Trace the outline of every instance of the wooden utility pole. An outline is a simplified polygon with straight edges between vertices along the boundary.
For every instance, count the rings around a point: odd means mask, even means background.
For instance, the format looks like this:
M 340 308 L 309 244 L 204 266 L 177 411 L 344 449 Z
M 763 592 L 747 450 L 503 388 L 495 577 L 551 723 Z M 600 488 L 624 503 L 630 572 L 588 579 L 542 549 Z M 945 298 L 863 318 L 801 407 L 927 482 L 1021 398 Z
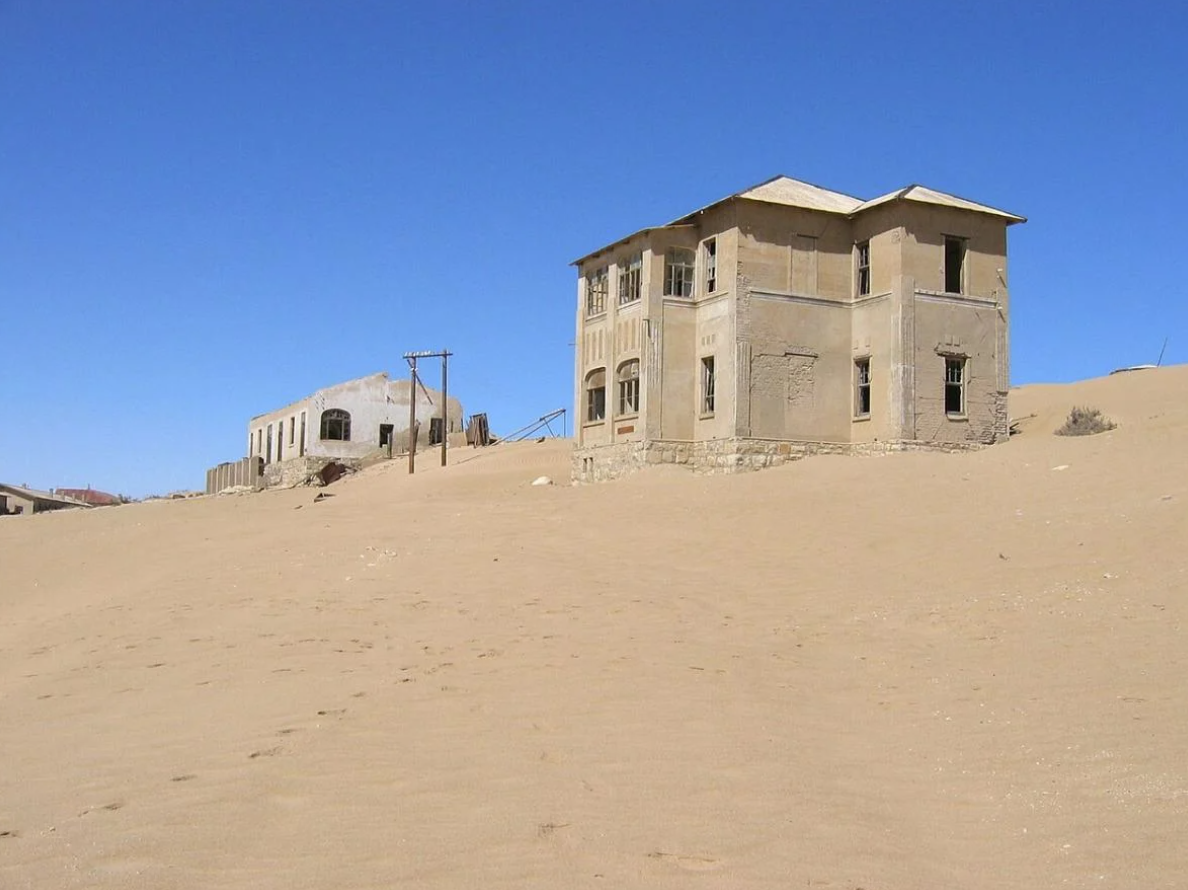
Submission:
M 442 360 L 442 401 L 441 410 L 442 418 L 440 463 L 443 468 L 447 466 L 448 415 L 447 365 L 449 353 L 443 350 L 441 354 Z
M 409 394 L 410 398 L 410 416 L 408 434 L 408 446 L 409 450 L 408 467 L 408 473 L 413 475 L 415 468 L 416 434 L 416 412 L 417 364 L 417 357 L 414 355 L 409 358 L 411 373 Z
M 447 350 L 440 351 L 421 351 L 405 353 L 403 357 L 409 362 L 411 371 L 410 392 L 409 460 L 409 474 L 414 473 L 415 461 L 416 433 L 416 390 L 419 383 L 417 375 L 417 359 L 423 357 L 440 357 L 442 361 L 442 379 L 441 432 L 442 436 L 441 447 L 441 467 L 447 466 L 448 414 L 447 368 L 448 358 L 452 353 Z

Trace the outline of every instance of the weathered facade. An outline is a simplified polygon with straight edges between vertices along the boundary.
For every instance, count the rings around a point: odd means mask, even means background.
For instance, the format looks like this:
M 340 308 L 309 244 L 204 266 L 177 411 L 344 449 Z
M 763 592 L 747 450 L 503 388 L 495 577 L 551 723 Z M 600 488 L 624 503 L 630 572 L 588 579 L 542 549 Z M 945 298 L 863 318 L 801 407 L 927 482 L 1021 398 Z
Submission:
M 660 227 L 645 229 L 574 262 L 579 271 L 575 395 L 578 420 L 573 476 L 580 482 L 614 477 L 649 463 L 683 463 L 702 470 L 727 471 L 768 466 L 809 453 L 920 448 L 971 448 L 1004 440 L 1008 435 L 1009 342 L 1006 232 L 1023 217 L 915 185 L 867 202 L 781 176 Z
M 318 390 L 308 397 L 277 410 L 253 417 L 249 423 L 247 457 L 261 457 L 265 463 L 264 475 L 270 484 L 290 481 L 289 476 L 308 475 L 311 464 L 329 459 L 360 461 L 382 452 L 393 453 L 407 451 L 410 405 L 410 380 L 392 380 L 383 372 Z M 463 431 L 463 410 L 459 401 L 451 397 L 445 406 L 439 391 L 417 386 L 418 448 L 440 441 L 439 436 Z M 284 464 L 293 471 L 289 472 L 273 464 Z

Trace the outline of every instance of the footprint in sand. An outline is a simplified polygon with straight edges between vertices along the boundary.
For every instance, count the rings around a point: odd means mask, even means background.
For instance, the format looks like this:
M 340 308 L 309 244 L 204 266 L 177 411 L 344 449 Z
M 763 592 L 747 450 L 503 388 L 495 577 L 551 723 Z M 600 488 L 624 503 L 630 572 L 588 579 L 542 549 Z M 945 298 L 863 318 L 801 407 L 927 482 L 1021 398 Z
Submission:
M 685 871 L 709 871 L 719 869 L 724 863 L 720 860 L 710 857 L 669 853 L 657 851 L 647 854 L 649 858 L 670 862 Z

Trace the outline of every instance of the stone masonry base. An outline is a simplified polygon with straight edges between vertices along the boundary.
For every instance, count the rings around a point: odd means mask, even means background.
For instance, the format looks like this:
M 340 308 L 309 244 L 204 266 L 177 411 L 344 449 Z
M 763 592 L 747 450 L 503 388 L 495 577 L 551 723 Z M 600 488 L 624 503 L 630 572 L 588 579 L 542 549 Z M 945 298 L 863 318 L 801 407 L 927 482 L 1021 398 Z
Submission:
M 907 440 L 853 444 L 775 440 L 736 437 L 696 442 L 657 440 L 575 448 L 572 463 L 572 481 L 576 483 L 599 482 L 623 477 L 651 465 L 668 464 L 683 466 L 702 474 L 725 474 L 763 469 L 818 454 L 873 454 L 909 451 L 958 452 L 978 450 L 987 446 L 979 443 L 941 443 Z

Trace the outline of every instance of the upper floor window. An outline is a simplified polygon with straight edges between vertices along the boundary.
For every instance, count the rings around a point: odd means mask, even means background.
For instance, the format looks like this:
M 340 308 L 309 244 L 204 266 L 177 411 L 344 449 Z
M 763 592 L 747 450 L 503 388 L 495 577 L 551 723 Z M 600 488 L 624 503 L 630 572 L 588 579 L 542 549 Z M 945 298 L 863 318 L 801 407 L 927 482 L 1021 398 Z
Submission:
M 347 411 L 340 409 L 328 409 L 322 413 L 321 420 L 320 439 L 325 440 L 351 441 L 351 417 Z
M 966 238 L 946 236 L 944 240 L 944 274 L 945 278 L 944 291 L 950 293 L 965 293 L 965 270 Z
M 606 307 L 609 285 L 608 270 L 605 266 L 591 272 L 587 279 L 586 304 L 586 315 L 591 316 L 600 314 L 606 311 Z
M 606 373 L 605 369 L 596 369 L 588 374 L 586 378 L 586 410 L 585 414 L 587 423 L 599 422 L 605 419 L 605 383 Z
M 620 305 L 627 304 L 639 300 L 641 295 L 642 267 L 642 256 L 639 252 L 619 262 L 618 283 L 618 301 Z
M 693 250 L 681 248 L 669 248 L 665 255 L 665 277 L 664 296 L 692 297 L 693 290 L 695 263 L 695 254 Z
M 631 360 L 620 365 L 618 371 L 618 415 L 627 415 L 639 413 L 639 382 L 640 364 L 639 360 Z
M 704 273 L 705 293 L 708 294 L 714 293 L 717 289 L 716 239 L 712 238 L 704 242 L 703 248 L 704 258 Z
M 869 295 L 871 288 L 870 261 L 870 241 L 863 241 L 856 245 L 857 295 Z

